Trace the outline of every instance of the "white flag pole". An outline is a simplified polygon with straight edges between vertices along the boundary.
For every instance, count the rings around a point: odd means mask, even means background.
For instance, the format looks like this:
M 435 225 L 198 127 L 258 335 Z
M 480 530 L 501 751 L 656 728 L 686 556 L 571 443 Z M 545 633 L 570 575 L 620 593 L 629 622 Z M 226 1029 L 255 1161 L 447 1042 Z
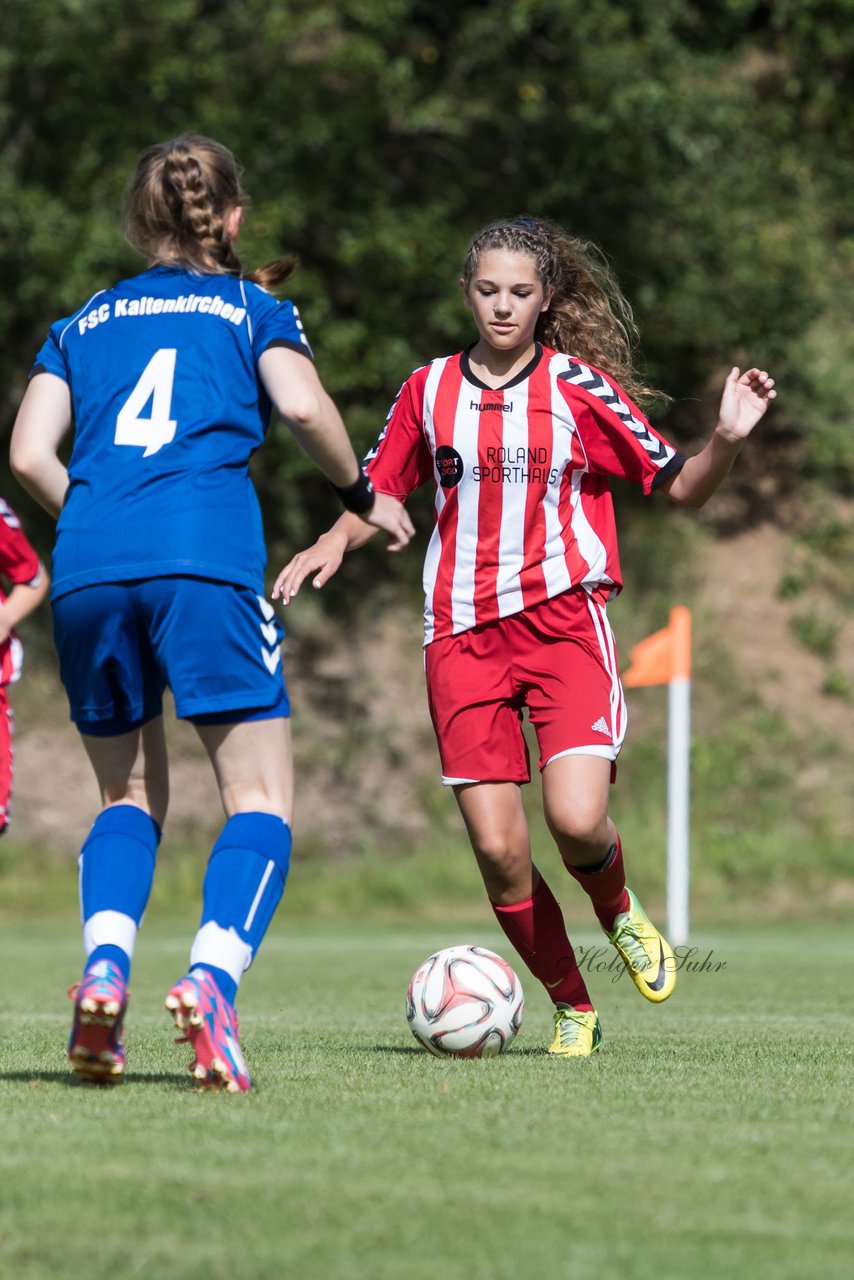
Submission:
M 671 608 L 668 627 L 649 636 L 630 651 L 630 667 L 623 677 L 624 687 L 668 684 L 668 730 L 667 847 L 666 881 L 668 938 L 674 946 L 687 944 L 689 931 L 689 828 L 691 701 L 691 612 L 684 605 Z
M 669 713 L 668 734 L 668 820 L 666 888 L 667 900 L 668 939 L 675 946 L 686 945 L 689 934 L 689 891 L 690 857 L 689 851 L 690 787 L 691 680 L 684 676 L 676 676 L 669 681 L 668 692 Z

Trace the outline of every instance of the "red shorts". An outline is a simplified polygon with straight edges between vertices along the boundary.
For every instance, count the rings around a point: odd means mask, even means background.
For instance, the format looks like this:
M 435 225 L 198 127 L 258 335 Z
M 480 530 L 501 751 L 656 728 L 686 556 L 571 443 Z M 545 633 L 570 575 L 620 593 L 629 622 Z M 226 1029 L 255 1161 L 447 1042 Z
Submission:
M 441 755 L 443 783 L 530 781 L 530 762 L 522 728 L 523 710 L 526 706 L 538 740 L 540 769 L 559 756 L 573 754 L 596 755 L 615 762 L 625 734 L 627 714 L 618 672 L 616 646 L 603 603 L 580 588 L 559 595 L 532 608 L 429 644 L 424 652 L 429 705 Z

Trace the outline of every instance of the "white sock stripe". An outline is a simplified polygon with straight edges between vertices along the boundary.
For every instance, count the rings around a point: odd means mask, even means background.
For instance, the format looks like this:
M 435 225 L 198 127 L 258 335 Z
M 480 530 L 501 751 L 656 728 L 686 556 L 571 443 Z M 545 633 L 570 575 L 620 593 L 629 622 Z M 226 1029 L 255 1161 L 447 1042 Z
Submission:
M 123 913 L 109 910 L 94 913 L 83 925 L 83 944 L 87 959 L 97 947 L 107 945 L 117 946 L 132 959 L 138 926 L 133 918 Z
M 272 873 L 275 868 L 275 864 L 271 859 L 267 865 L 249 912 L 243 926 L 245 932 L 250 929 L 265 889 Z
M 193 942 L 190 957 L 190 967 L 197 965 L 210 965 L 222 969 L 230 975 L 235 982 L 239 983 L 242 975 L 252 962 L 253 951 L 250 945 L 242 940 L 232 926 L 226 930 L 211 920 L 200 928 Z

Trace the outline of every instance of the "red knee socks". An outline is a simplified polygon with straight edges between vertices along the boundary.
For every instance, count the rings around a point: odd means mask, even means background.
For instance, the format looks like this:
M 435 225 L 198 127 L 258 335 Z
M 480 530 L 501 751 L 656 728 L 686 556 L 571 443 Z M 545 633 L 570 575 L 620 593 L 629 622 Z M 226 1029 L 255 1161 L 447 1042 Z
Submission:
M 509 906 L 492 905 L 495 915 L 506 936 L 525 962 L 532 974 L 543 983 L 552 1002 L 572 1005 L 576 1010 L 589 1011 L 593 1007 L 568 937 L 560 907 L 545 881 L 541 877 L 534 893 L 528 900 Z
M 630 909 L 620 840 L 618 836 L 616 843 L 601 864 L 595 867 L 578 867 L 567 865 L 568 872 L 581 886 L 590 898 L 598 919 L 606 931 L 611 932 L 617 915 Z

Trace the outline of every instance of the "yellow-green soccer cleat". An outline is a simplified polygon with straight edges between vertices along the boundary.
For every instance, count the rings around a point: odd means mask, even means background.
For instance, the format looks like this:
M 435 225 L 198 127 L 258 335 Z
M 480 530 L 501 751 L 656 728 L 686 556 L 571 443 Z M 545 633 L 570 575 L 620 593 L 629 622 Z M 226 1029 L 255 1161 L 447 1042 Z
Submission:
M 648 918 L 632 891 L 627 889 L 630 901 L 629 910 L 615 917 L 613 931 L 605 933 L 620 955 L 633 982 L 642 995 L 651 1002 L 662 1002 L 672 994 L 676 981 L 676 961 L 671 947 Z
M 554 1055 L 574 1057 L 588 1057 L 599 1048 L 602 1038 L 601 1028 L 596 1011 L 577 1011 L 568 1005 L 556 1004 L 554 1012 L 555 1032 L 554 1039 L 547 1052 Z

